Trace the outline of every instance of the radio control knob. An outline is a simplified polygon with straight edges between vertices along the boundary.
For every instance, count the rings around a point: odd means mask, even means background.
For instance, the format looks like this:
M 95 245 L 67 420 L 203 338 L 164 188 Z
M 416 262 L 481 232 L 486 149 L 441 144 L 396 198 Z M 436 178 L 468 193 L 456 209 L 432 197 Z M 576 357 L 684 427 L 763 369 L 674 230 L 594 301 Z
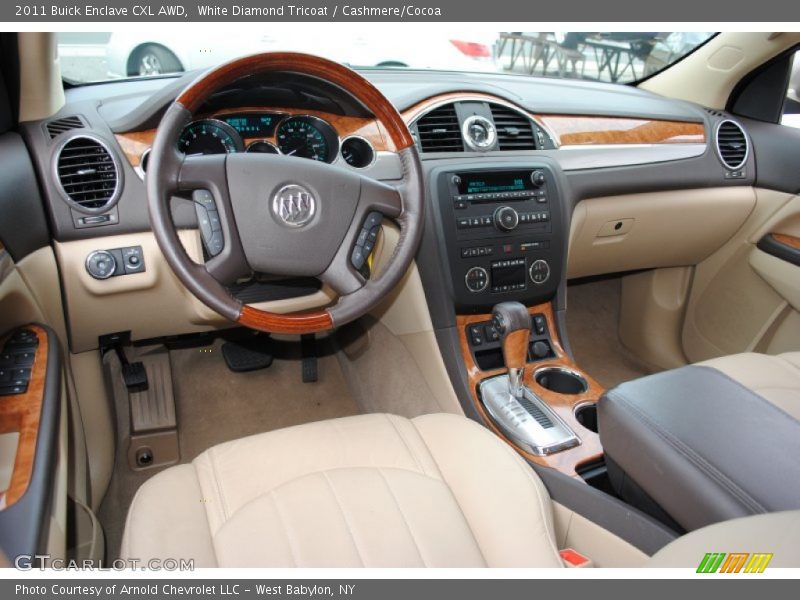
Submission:
M 540 170 L 536 170 L 531 173 L 530 179 L 532 183 L 537 187 L 542 187 L 546 183 L 546 179 L 544 173 Z
M 461 179 L 459 175 L 453 175 L 451 179 L 453 185 L 458 186 L 461 184 Z
M 465 284 L 469 291 L 473 293 L 478 293 L 483 291 L 488 287 L 489 281 L 489 276 L 487 270 L 482 267 L 475 266 L 468 270 L 465 276 Z
M 511 231 L 516 228 L 519 223 L 519 215 L 516 210 L 508 206 L 503 206 L 496 209 L 493 216 L 495 226 L 501 231 Z

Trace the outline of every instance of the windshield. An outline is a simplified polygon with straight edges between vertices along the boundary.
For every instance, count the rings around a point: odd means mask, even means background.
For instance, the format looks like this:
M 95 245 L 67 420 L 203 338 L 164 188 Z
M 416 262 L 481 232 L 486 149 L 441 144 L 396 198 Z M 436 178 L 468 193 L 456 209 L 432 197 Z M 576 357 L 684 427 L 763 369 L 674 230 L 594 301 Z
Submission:
M 210 67 L 239 56 L 272 50 L 299 51 L 320 55 L 355 67 L 372 68 L 405 68 L 456 71 L 509 73 L 528 76 L 580 79 L 620 83 L 635 82 L 665 68 L 707 41 L 714 33 L 703 32 L 477 32 L 473 29 L 445 34 L 440 31 L 429 31 L 410 42 L 405 36 L 353 33 L 346 35 L 328 28 L 327 32 L 317 32 L 312 36 L 297 36 L 296 31 L 283 34 L 242 31 L 223 31 L 200 35 L 173 30 L 162 34 L 139 31 L 106 33 L 98 32 L 57 34 L 62 75 L 67 82 L 79 84 L 134 77 L 161 76 Z

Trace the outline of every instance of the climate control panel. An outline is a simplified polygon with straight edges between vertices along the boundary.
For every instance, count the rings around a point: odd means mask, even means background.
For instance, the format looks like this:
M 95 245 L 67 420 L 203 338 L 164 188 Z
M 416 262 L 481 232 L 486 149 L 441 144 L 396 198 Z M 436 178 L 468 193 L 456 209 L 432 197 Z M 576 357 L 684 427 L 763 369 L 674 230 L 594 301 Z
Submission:
M 440 172 L 437 177 L 436 200 L 452 282 L 452 293 L 458 310 L 470 312 L 480 308 L 485 309 L 503 300 L 516 300 L 528 303 L 545 301 L 555 294 L 562 271 L 564 232 L 557 177 L 550 165 L 534 165 L 524 167 L 480 169 L 475 168 Z

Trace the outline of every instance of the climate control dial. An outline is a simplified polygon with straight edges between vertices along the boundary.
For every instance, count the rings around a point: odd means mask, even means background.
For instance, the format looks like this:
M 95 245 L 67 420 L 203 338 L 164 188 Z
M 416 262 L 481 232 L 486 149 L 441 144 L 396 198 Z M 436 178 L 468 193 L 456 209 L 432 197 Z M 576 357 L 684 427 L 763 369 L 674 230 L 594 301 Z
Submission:
M 532 264 L 529 270 L 529 275 L 532 282 L 538 285 L 544 284 L 550 278 L 550 267 L 546 260 L 539 259 Z
M 489 276 L 487 270 L 481 267 L 474 266 L 468 270 L 465 276 L 465 283 L 468 290 L 473 293 L 479 293 L 483 291 L 488 287 L 489 281 Z
M 493 217 L 496 228 L 502 231 L 512 231 L 519 225 L 519 215 L 515 209 L 509 206 L 501 206 L 495 210 Z

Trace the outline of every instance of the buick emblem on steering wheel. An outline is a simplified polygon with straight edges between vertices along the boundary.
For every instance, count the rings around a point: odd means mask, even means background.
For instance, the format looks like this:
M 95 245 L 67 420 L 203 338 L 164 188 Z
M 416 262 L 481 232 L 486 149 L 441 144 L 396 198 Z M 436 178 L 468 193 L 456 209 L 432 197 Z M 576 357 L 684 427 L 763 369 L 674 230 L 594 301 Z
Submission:
M 272 209 L 273 213 L 281 223 L 289 227 L 302 227 L 313 219 L 316 211 L 316 200 L 312 193 L 302 186 L 294 184 L 283 186 L 275 195 L 272 202 Z

